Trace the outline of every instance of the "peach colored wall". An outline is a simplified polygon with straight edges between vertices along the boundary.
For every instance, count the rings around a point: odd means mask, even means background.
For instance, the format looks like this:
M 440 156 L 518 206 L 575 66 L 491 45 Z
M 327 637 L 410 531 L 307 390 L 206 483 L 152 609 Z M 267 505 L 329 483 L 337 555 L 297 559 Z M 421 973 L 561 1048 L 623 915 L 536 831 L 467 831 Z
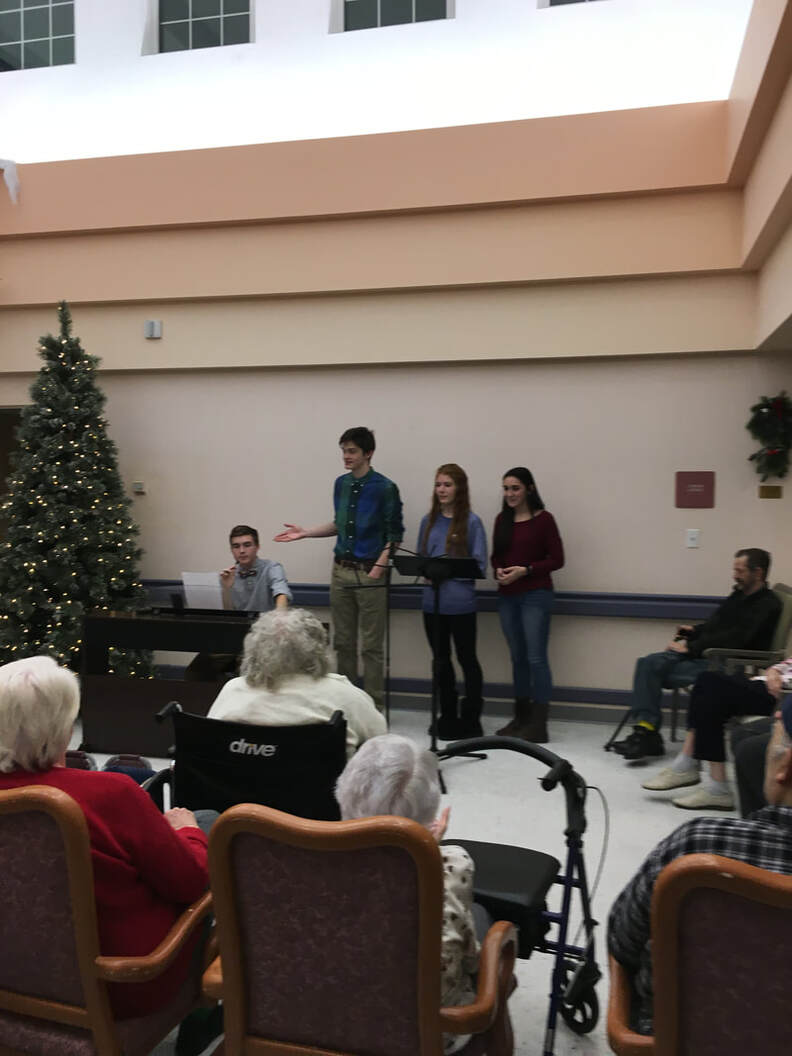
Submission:
M 47 210 L 59 175 L 75 197 L 74 215 L 95 232 L 6 239 L 1 301 L 8 306 L 49 304 L 64 296 L 74 304 L 106 302 L 137 304 L 134 330 L 116 334 L 107 329 L 94 335 L 108 345 L 107 366 L 120 369 L 412 359 L 416 348 L 429 359 L 732 350 L 756 347 L 754 280 L 729 274 L 741 267 L 741 193 L 723 190 L 580 200 L 518 206 L 371 215 L 376 206 L 396 208 L 394 184 L 357 203 L 366 216 L 250 224 L 205 224 L 215 216 L 246 216 L 235 195 L 209 197 L 209 187 L 196 177 L 193 196 L 183 210 L 174 203 L 195 152 L 182 155 L 111 159 L 30 167 L 41 179 L 25 184 L 24 203 L 13 215 L 21 232 L 57 222 Z M 456 137 L 457 169 L 466 172 L 462 148 L 491 142 L 499 151 L 466 190 L 497 201 L 516 129 L 484 126 L 419 134 L 430 161 L 448 134 Z M 29 370 L 29 318 L 17 309 L 2 318 L 6 335 L 0 370 Z M 769 209 L 783 180 L 786 140 L 778 134 L 761 158 L 768 192 L 755 195 Z M 300 209 L 330 209 L 329 200 L 304 198 L 317 185 L 307 178 L 291 187 L 282 168 L 278 207 Z M 339 172 L 344 148 L 351 175 L 375 139 L 384 156 L 394 154 L 388 136 L 332 141 Z M 111 195 L 92 194 L 93 215 L 85 197 L 103 166 L 127 165 L 126 175 L 141 192 L 126 194 L 123 179 Z M 641 114 L 649 131 L 665 121 L 679 143 L 692 133 L 688 107 Z M 154 347 L 137 339 L 142 318 L 168 315 L 167 339 Z M 580 119 L 568 157 L 593 161 L 592 126 Z M 401 290 L 411 287 L 433 289 L 432 294 L 373 293 L 360 317 L 349 290 Z M 694 168 L 718 136 L 722 113 L 711 108 L 703 152 L 687 147 Z M 157 230 L 129 230 L 129 226 L 166 218 L 153 210 L 156 195 L 177 211 Z M 303 305 L 257 297 L 319 292 L 338 294 L 338 301 L 314 298 Z M 595 115 L 628 137 L 638 115 Z M 273 145 L 304 153 L 303 161 L 317 160 L 328 143 Z M 261 167 L 270 148 L 236 148 Z M 646 158 L 634 141 L 623 141 L 621 157 Z M 505 310 L 503 331 L 493 343 L 492 313 Z M 351 207 L 339 178 L 333 208 Z M 219 306 L 214 298 L 252 298 L 236 307 Z M 200 317 L 205 323 L 196 337 L 182 320 Z M 569 170 L 587 173 L 598 187 L 596 163 Z M 459 201 L 458 188 L 446 185 L 445 205 Z M 634 167 L 623 178 L 634 189 L 641 181 Z M 250 322 L 238 333 L 227 313 Z M 453 287 L 480 287 L 463 300 Z M 771 130 L 787 128 L 785 107 Z M 188 216 L 205 222 L 173 230 Z M 725 273 L 719 278 L 679 278 L 700 273 Z M 658 165 L 654 187 L 669 177 Z M 163 306 L 164 298 L 197 303 Z M 640 278 L 633 282 L 613 281 L 620 274 Z M 777 223 L 784 203 L 779 197 L 774 214 Z M 208 151 L 214 163 L 224 151 Z M 480 313 L 471 328 L 469 313 Z M 328 341 L 317 339 L 327 326 Z
M 27 165 L 19 166 L 23 193 L 16 209 L 0 194 L 0 233 L 17 235 L 343 215 L 709 187 L 725 182 L 728 104 L 725 101 L 355 137 Z
M 759 267 L 792 220 L 792 79 L 789 79 L 776 112 L 745 188 L 744 197 L 744 218 L 743 251 L 748 267 Z
M 0 195 L 0 224 L 7 235 L 0 305 L 47 305 L 64 296 L 74 304 L 137 303 L 145 316 L 169 314 L 176 338 L 150 348 L 100 332 L 111 348 L 107 364 L 118 369 L 357 361 L 363 358 L 410 359 L 415 342 L 399 341 L 387 314 L 415 306 L 415 316 L 405 325 L 428 336 L 428 358 L 581 354 L 579 334 L 566 324 L 573 319 L 586 332 L 586 354 L 753 348 L 768 335 L 754 330 L 756 306 L 748 302 L 752 282 L 722 278 L 720 286 L 695 279 L 680 286 L 679 275 L 728 273 L 757 266 L 784 230 L 792 214 L 790 92 L 787 88 L 742 202 L 739 191 L 684 191 L 726 181 L 726 102 L 384 135 L 24 166 L 22 203 L 15 209 Z M 201 340 L 180 325 L 184 304 L 167 313 L 162 302 L 281 296 L 295 294 L 343 294 L 343 305 L 320 304 L 316 318 L 338 335 L 321 349 L 311 327 L 295 337 L 290 320 L 306 313 L 279 300 L 253 303 L 252 313 L 273 327 L 263 356 L 256 335 L 242 333 L 243 344 L 228 346 L 226 310 L 219 308 Z M 347 339 L 349 291 L 375 291 L 512 285 L 508 294 L 477 291 L 461 310 L 482 308 L 480 326 L 460 336 L 444 319 L 446 309 L 462 303 L 450 290 L 445 300 L 383 301 L 381 292 L 366 303 L 366 317 L 392 327 L 384 339 L 368 333 L 357 345 Z M 3 348 L 0 370 L 29 369 L 29 357 L 13 322 L 27 319 L 12 312 L 2 320 L 10 339 Z M 507 305 L 506 338 L 490 348 L 490 307 L 499 308 Z M 509 336 L 509 317 L 528 341 Z M 612 281 L 618 276 L 642 278 L 632 286 Z M 549 316 L 560 308 L 567 316 L 557 324 Z
M 522 286 L 232 300 L 188 303 L 82 306 L 75 313 L 75 325 L 89 348 L 101 356 L 107 369 L 160 371 L 173 368 L 281 366 L 582 357 L 722 351 L 753 348 L 756 276 L 735 274 L 681 278 L 622 280 Z M 52 307 L 8 311 L 2 321 L 4 336 L 0 370 L 27 372 L 37 366 L 33 337 L 52 328 L 57 321 Z M 163 339 L 148 342 L 142 335 L 145 318 L 162 319 Z
M 741 197 L 736 190 L 560 203 L 270 224 L 235 225 L 18 239 L 7 242 L 1 300 L 7 304 L 49 304 L 65 294 L 71 302 L 134 301 L 431 287 L 558 280 L 587 277 L 712 272 L 737 269 L 740 265 Z
M 792 227 L 789 227 L 762 269 L 758 285 L 758 310 L 757 331 L 766 347 L 792 351 L 792 332 L 790 332 L 790 291 L 792 287 Z
M 792 70 L 792 2 L 788 0 L 754 0 L 737 69 L 730 94 L 727 139 L 731 183 L 738 186 L 744 184 L 772 120 L 780 96 Z

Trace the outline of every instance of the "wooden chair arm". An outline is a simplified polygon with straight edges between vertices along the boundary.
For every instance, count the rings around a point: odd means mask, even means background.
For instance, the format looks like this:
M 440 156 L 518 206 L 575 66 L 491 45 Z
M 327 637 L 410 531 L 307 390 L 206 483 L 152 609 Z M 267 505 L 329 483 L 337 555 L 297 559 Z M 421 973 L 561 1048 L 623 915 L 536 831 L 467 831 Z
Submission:
M 210 998 L 214 1000 L 220 1000 L 223 996 L 223 980 L 221 959 L 218 955 L 212 962 L 205 971 L 203 976 L 202 993 L 205 998 Z
M 641 1035 L 630 1029 L 631 991 L 631 983 L 625 968 L 612 956 L 609 956 L 610 984 L 607 1017 L 607 1037 L 612 1050 L 618 1056 L 650 1056 L 654 1051 L 654 1037 Z
M 481 1033 L 492 1025 L 498 1013 L 499 1001 L 507 997 L 507 988 L 513 974 L 517 943 L 517 933 L 514 925 L 506 921 L 498 921 L 491 926 L 482 944 L 478 970 L 477 998 L 471 1004 L 440 1009 L 440 1023 L 442 1031 L 455 1034 Z
M 116 982 L 146 982 L 158 977 L 171 963 L 198 927 L 212 913 L 212 899 L 211 892 L 207 891 L 203 896 L 185 910 L 156 948 L 146 956 L 130 957 L 100 956 L 96 958 L 97 975 L 103 980 Z

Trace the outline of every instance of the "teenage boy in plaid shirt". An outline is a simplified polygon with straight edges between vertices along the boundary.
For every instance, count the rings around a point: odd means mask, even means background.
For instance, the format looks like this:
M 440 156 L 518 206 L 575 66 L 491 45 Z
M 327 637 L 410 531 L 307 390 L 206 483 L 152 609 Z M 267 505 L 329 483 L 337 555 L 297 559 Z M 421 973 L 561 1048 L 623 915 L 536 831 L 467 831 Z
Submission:
M 397 485 L 370 467 L 376 444 L 373 431 L 363 426 L 347 429 L 339 440 L 346 472 L 336 479 L 334 487 L 334 520 L 309 529 L 286 523 L 286 531 L 275 536 L 275 541 L 288 542 L 302 539 L 336 536 L 330 594 L 330 603 L 339 673 L 354 681 L 357 676 L 358 633 L 360 632 L 364 687 L 380 711 L 384 707 L 384 640 L 387 614 L 386 595 L 388 564 L 392 548 L 401 542 L 403 535 L 402 505 Z

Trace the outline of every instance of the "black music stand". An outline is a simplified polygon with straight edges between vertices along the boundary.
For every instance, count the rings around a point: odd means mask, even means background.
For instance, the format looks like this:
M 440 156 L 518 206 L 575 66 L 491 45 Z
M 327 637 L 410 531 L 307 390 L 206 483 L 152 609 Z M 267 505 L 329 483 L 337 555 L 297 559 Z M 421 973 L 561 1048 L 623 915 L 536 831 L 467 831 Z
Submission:
M 441 584 L 450 579 L 481 579 L 485 578 L 480 569 L 477 561 L 470 557 L 460 557 L 413 555 L 409 556 L 395 555 L 393 559 L 394 565 L 399 573 L 406 576 L 422 577 L 430 582 L 434 590 L 433 649 L 431 707 L 430 749 L 434 754 L 438 754 L 437 741 L 438 703 L 438 675 L 437 670 L 439 598 Z M 487 759 L 487 755 L 480 753 L 463 753 L 472 758 Z M 442 791 L 446 792 L 445 783 L 441 772 L 440 783 Z

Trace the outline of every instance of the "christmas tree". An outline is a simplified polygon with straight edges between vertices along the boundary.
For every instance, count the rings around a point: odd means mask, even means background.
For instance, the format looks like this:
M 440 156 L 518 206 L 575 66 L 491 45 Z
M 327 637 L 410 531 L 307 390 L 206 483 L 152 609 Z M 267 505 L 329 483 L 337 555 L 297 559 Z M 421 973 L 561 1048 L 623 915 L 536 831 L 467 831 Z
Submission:
M 41 338 L 39 352 L 44 363 L 30 390 L 32 402 L 23 409 L 2 510 L 8 525 L 8 540 L 0 552 L 0 663 L 42 653 L 76 669 L 79 665 L 84 612 L 100 609 L 128 611 L 140 608 L 146 598 L 136 570 L 142 552 L 137 545 L 138 528 L 130 518 L 130 503 L 123 491 L 114 443 L 109 439 L 103 412 L 105 399 L 96 382 L 98 358 L 83 351 L 79 339 L 71 336 L 71 316 L 66 302 L 59 303 L 60 336 Z M 145 677 L 151 674 L 150 655 L 112 650 L 111 665 L 116 674 Z

